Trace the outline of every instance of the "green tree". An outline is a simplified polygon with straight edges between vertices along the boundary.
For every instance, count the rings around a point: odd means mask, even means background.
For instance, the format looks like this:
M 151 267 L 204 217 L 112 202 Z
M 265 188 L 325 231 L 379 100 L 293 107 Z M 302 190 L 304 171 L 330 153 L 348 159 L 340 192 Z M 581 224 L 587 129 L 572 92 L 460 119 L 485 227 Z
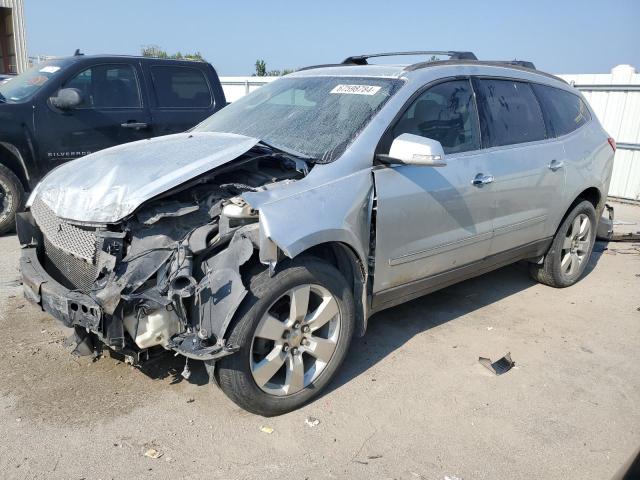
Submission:
M 266 66 L 266 62 L 262 59 L 258 59 L 255 63 L 255 72 L 254 76 L 258 76 L 260 77 L 265 76 L 267 75 Z
M 199 51 L 192 53 L 187 53 L 183 54 L 179 52 L 170 55 L 167 52 L 157 45 L 146 45 L 141 47 L 141 52 L 142 56 L 147 57 L 159 58 L 166 59 L 171 59 L 184 60 L 206 62 L 205 58 L 202 55 Z
M 258 59 L 255 64 L 255 72 L 253 76 L 263 77 L 261 76 L 282 76 L 286 75 L 295 71 L 294 69 L 290 69 L 276 70 L 267 71 L 267 67 L 266 62 L 262 59 Z
M 162 50 L 159 46 L 155 45 L 147 45 L 141 47 L 141 52 L 142 56 L 146 57 L 161 58 L 169 58 L 169 57 L 166 51 Z

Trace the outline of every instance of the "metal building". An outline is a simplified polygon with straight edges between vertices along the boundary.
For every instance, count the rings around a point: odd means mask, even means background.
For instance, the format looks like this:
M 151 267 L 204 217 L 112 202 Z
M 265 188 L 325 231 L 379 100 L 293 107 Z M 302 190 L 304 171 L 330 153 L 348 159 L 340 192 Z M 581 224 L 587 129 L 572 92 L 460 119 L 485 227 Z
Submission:
M 25 30 L 23 11 L 23 0 L 0 0 L 0 73 L 20 73 L 28 67 Z

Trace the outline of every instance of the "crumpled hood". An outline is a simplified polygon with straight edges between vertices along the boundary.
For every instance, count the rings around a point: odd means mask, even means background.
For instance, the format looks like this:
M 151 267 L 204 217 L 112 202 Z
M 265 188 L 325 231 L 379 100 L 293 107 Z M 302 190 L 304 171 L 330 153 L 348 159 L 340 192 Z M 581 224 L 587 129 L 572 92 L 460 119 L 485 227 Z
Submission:
M 96 223 L 115 223 L 133 212 L 146 201 L 208 171 L 231 161 L 245 153 L 258 143 L 259 139 L 228 133 L 204 132 L 194 132 L 167 136 L 130 143 L 101 151 L 64 164 L 51 172 L 39 183 L 34 192 L 58 217 L 73 221 Z

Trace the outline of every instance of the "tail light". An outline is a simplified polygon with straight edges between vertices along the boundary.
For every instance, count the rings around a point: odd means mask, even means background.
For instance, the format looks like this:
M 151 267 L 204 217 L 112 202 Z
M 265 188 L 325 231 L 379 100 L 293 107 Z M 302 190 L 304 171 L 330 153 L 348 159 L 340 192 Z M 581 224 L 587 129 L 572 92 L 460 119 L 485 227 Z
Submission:
M 608 138 L 608 142 L 615 153 L 616 150 L 616 141 L 611 137 Z

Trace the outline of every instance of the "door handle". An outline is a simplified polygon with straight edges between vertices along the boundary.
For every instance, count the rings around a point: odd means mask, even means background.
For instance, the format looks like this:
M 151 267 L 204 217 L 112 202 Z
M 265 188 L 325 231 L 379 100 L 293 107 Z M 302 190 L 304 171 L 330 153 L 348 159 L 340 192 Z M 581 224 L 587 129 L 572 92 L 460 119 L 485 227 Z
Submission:
M 142 122 L 125 122 L 127 123 L 122 123 L 121 126 L 122 128 L 137 129 L 137 130 L 141 129 L 145 129 L 149 127 L 150 126 L 146 123 Z
M 480 173 L 476 175 L 476 176 L 471 182 L 473 186 L 481 187 L 482 186 L 494 182 L 494 176 L 490 175 L 487 175 Z
M 551 162 L 548 166 L 548 168 L 554 172 L 563 167 L 563 163 L 562 161 L 558 161 L 554 159 Z

